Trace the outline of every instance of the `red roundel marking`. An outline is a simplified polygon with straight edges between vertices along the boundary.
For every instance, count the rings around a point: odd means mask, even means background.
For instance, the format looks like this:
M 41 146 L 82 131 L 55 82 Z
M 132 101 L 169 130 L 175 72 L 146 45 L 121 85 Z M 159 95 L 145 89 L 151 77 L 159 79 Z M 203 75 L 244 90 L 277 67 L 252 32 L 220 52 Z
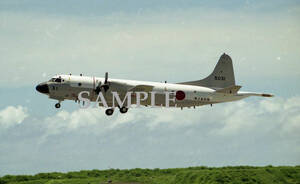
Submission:
M 183 100 L 185 97 L 185 93 L 182 91 L 177 91 L 176 94 L 176 99 L 179 100 Z

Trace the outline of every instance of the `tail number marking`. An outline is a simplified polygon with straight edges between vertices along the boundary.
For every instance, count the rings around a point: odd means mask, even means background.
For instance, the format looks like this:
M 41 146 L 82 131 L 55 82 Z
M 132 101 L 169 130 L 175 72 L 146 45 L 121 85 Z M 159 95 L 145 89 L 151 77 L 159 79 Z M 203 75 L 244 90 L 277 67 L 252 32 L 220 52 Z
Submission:
M 226 77 L 224 76 L 215 76 L 215 80 L 223 80 L 221 81 L 226 80 Z

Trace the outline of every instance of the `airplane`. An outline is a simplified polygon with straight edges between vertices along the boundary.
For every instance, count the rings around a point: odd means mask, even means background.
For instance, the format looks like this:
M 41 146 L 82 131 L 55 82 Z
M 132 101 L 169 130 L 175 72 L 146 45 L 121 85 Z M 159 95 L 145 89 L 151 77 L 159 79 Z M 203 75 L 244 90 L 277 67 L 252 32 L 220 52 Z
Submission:
M 130 92 L 131 102 L 127 102 L 118 107 L 121 113 L 126 113 L 129 107 L 127 103 L 138 104 L 138 92 L 143 92 L 144 95 L 142 99 L 139 103 L 144 106 L 165 106 L 168 102 L 170 107 L 176 107 L 181 108 L 188 107 L 188 108 L 205 105 L 210 105 L 218 103 L 228 102 L 240 100 L 250 96 L 273 97 L 272 94 L 239 91 L 241 86 L 235 84 L 234 72 L 231 57 L 224 53 L 220 58 L 213 71 L 209 76 L 201 80 L 176 83 L 139 81 L 134 80 L 112 79 L 108 78 L 108 74 L 106 71 L 104 79 L 102 78 L 91 76 L 84 76 L 81 74 L 78 76 L 70 74 L 56 75 L 46 82 L 41 83 L 36 86 L 36 90 L 41 93 L 45 94 L 51 99 L 59 100 L 55 105 L 56 109 L 61 107 L 61 102 L 65 100 L 73 100 L 80 103 L 79 94 L 82 94 L 82 90 L 86 92 L 82 97 L 98 103 L 99 95 L 101 94 L 109 105 L 105 112 L 108 116 L 112 115 L 116 107 L 112 105 L 114 100 L 113 91 L 119 92 L 121 98 L 126 98 L 129 91 Z M 148 98 L 144 97 L 151 93 L 154 93 L 155 102 L 153 102 Z M 170 97 L 169 101 L 166 101 L 166 91 Z M 104 103 L 99 103 L 99 106 L 104 106 Z

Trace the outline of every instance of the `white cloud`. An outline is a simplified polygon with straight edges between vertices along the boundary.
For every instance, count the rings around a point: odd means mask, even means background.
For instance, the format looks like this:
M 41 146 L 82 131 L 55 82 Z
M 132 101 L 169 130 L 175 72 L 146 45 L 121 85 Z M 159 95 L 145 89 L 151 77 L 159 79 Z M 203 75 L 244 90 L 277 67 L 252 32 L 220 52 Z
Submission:
M 26 117 L 28 117 L 27 109 L 25 107 L 19 106 L 15 107 L 13 106 L 9 106 L 0 111 L 0 126 L 7 127 L 5 128 L 9 127 L 22 123 Z
M 178 109 L 152 108 L 131 108 L 127 114 L 120 114 L 117 112 L 111 117 L 106 116 L 102 108 L 79 109 L 72 112 L 60 111 L 52 117 L 47 117 L 44 121 L 47 126 L 48 134 L 58 134 L 67 131 L 81 131 L 82 128 L 97 134 L 101 134 L 108 131 L 113 131 L 122 126 L 129 126 L 133 124 L 143 123 L 145 128 L 154 131 L 163 127 L 167 127 L 170 129 L 192 128 L 192 127 L 207 124 L 214 125 L 214 127 L 206 132 L 211 135 L 222 136 L 233 136 L 242 134 L 257 129 L 278 127 L 278 134 L 286 136 L 293 134 L 297 136 L 300 129 L 300 103 L 296 103 L 300 100 L 300 97 L 293 97 L 288 99 L 278 98 L 262 99 L 260 102 L 256 101 L 242 101 L 231 103 L 214 105 L 213 107 L 205 106 L 194 109 L 186 109 L 182 110 Z
M 22 154 L 27 156 L 29 160 L 45 163 L 43 167 L 44 171 L 65 169 L 64 171 L 70 170 L 113 167 L 118 168 L 151 167 L 187 167 L 193 165 L 221 166 L 226 165 L 265 165 L 269 164 L 280 165 L 299 165 L 300 115 L 300 96 L 284 99 L 279 97 L 264 99 L 250 99 L 237 102 L 200 107 L 193 109 L 137 108 L 129 109 L 128 113 L 124 114 L 116 112 L 110 117 L 106 116 L 103 108 L 79 109 L 69 112 L 61 110 L 53 115 L 43 118 L 26 118 L 25 123 L 7 130 L 1 135 L 0 144 L 4 149 L 0 150 L 0 154 L 7 155 L 3 160 L 9 163 L 13 172 L 16 164 L 21 164 L 23 169 L 31 168 L 34 172 L 42 172 L 30 163 L 22 162 L 21 157 L 17 154 L 22 149 Z M 7 154 L 7 150 L 13 150 L 13 154 Z M 73 161 L 80 160 L 85 166 Z M 11 139 L 15 134 L 19 134 L 17 138 Z
M 100 134 L 107 131 L 117 127 L 117 126 L 121 124 L 130 122 L 134 116 L 131 114 L 122 118 L 120 116 L 116 117 L 107 117 L 104 113 L 103 109 L 93 108 L 87 109 L 79 109 L 72 112 L 68 112 L 63 110 L 59 112 L 53 116 L 45 118 L 43 122 L 45 126 L 46 132 L 45 138 L 50 135 L 59 134 L 67 132 L 85 131 L 96 134 Z
M 297 137 L 300 138 L 299 132 L 300 130 L 300 116 L 299 111 L 296 113 L 295 113 L 292 115 L 288 117 L 286 117 L 282 123 L 282 129 L 283 133 L 287 134 L 288 135 L 293 137 Z

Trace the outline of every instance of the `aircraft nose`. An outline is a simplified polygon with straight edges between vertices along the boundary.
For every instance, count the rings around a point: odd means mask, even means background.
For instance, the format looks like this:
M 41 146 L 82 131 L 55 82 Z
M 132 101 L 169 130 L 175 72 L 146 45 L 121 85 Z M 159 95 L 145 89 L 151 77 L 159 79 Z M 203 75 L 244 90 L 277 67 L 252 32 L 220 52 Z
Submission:
M 49 92 L 49 88 L 47 84 L 44 84 L 42 83 L 38 85 L 37 84 L 36 89 L 38 92 L 48 94 Z

